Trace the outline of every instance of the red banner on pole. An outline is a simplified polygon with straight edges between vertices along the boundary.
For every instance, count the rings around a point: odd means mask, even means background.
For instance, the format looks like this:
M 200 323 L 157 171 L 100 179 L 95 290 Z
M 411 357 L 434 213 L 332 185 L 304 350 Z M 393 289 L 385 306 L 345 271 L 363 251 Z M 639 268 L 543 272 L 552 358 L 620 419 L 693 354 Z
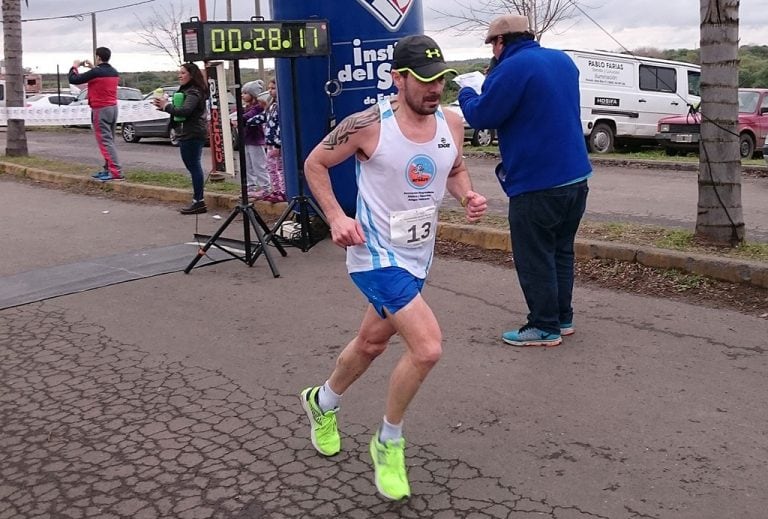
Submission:
M 209 99 L 210 121 L 209 126 L 211 155 L 212 159 L 211 180 L 223 180 L 223 174 L 228 174 L 234 176 L 234 166 L 231 128 L 229 118 L 227 98 L 226 77 L 222 63 L 208 62 L 206 66 L 206 74 L 209 90 Z

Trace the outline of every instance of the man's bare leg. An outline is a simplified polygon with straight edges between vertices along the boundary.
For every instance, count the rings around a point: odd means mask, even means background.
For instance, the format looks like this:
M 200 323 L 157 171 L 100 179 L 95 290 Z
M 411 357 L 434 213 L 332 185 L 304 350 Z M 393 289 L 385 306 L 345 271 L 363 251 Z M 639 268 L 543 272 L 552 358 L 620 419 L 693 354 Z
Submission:
M 339 398 L 349 387 L 356 380 L 365 372 L 372 362 L 386 347 L 390 338 L 396 331 L 389 321 L 381 318 L 370 305 L 366 311 L 358 333 L 339 355 L 336 365 L 327 385 L 304 388 L 300 395 L 302 405 L 310 421 L 310 436 L 313 445 L 319 453 L 325 456 L 333 456 L 341 450 L 341 440 L 338 430 L 336 416 Z
M 379 492 L 389 499 L 398 500 L 410 495 L 410 488 L 405 461 L 405 441 L 402 435 L 402 422 L 406 409 L 429 372 L 439 359 L 442 351 L 440 329 L 434 314 L 421 296 L 417 295 L 409 304 L 386 318 L 406 342 L 406 350 L 401 357 L 390 377 L 385 416 L 381 429 L 373 436 L 369 445 L 369 451 L 374 467 L 374 481 Z
M 337 359 L 336 366 L 328 381 L 333 392 L 341 395 L 367 370 L 373 360 L 385 350 L 391 337 L 395 334 L 395 329 L 389 319 L 382 319 L 372 305 L 368 305 L 358 333 L 347 345 Z
M 386 420 L 392 424 L 401 424 L 406 409 L 429 372 L 440 359 L 442 352 L 442 335 L 436 317 L 420 294 L 394 315 L 389 315 L 387 319 L 406 342 L 406 350 L 398 362 L 390 377 L 386 408 Z

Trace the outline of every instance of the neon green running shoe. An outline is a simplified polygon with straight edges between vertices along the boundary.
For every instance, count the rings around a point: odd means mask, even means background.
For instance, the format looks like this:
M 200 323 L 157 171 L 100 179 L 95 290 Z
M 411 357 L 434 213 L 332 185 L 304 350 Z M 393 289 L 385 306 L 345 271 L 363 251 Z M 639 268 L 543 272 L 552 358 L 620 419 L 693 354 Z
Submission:
M 389 440 L 383 443 L 378 440 L 378 430 L 371 439 L 369 450 L 372 458 L 375 472 L 375 484 L 379 492 L 385 497 L 392 500 L 399 500 L 410 496 L 410 488 L 407 476 L 405 462 L 405 441 L 403 437 L 398 440 Z
M 317 402 L 317 396 L 320 386 L 305 388 L 300 395 L 302 405 L 310 421 L 311 429 L 311 441 L 313 445 L 319 453 L 325 456 L 332 456 L 341 451 L 341 443 L 337 426 L 336 413 L 338 409 L 331 409 L 323 413 Z

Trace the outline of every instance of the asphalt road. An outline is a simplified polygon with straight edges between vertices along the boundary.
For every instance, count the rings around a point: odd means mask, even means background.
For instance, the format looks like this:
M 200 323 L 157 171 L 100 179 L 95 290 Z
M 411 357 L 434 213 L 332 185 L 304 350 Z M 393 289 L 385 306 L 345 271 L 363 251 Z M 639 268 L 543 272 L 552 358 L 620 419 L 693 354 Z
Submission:
M 675 228 L 694 229 L 698 196 L 697 173 L 692 171 L 607 166 L 595 164 L 586 216 L 590 220 L 632 222 Z M 39 156 L 69 160 L 100 166 L 100 158 L 90 131 L 85 129 L 68 129 L 53 132 L 34 130 L 28 132 L 29 153 Z M 164 139 L 145 139 L 135 144 L 129 144 L 118 138 L 118 151 L 125 168 L 185 172 L 177 152 Z M 768 242 L 768 178 L 742 178 L 742 204 L 748 240 Z M 490 199 L 490 211 L 506 214 L 507 201 L 494 175 L 495 160 L 468 158 L 467 162 L 476 188 Z M 5 147 L 5 133 L 0 131 L 0 146 Z M 206 148 L 204 159 L 206 165 L 210 160 Z M 446 205 L 455 205 L 454 201 L 447 201 Z
M 443 327 L 444 355 L 413 401 L 406 418 L 407 462 L 414 495 L 404 503 L 388 503 L 376 494 L 366 444 L 381 419 L 388 376 L 404 345 L 398 340 L 344 396 L 339 416 L 343 451 L 331 459 L 321 457 L 311 448 L 307 419 L 296 396 L 303 387 L 324 382 L 339 351 L 356 331 L 365 303 L 345 272 L 343 251 L 325 239 L 305 254 L 293 248 L 277 260 L 282 276 L 274 279 L 262 257 L 251 269 L 238 260 L 79 291 L 77 283 L 100 278 L 104 258 L 119 254 L 122 270 L 130 271 L 154 248 L 189 242 L 194 232 L 211 233 L 222 222 L 207 214 L 198 218 L 180 215 L 173 207 L 77 194 L 0 177 L 1 224 L 0 285 L 15 276 L 56 281 L 74 264 L 80 277 L 67 279 L 73 290 L 65 295 L 0 310 L 0 519 L 323 519 L 500 519 L 764 519 L 768 501 L 765 382 L 768 371 L 765 318 L 580 285 L 575 289 L 576 333 L 555 349 L 518 349 L 500 343 L 500 332 L 522 323 L 527 312 L 513 269 L 437 256 L 424 292 Z M 193 258 L 196 247 L 178 258 L 179 270 Z

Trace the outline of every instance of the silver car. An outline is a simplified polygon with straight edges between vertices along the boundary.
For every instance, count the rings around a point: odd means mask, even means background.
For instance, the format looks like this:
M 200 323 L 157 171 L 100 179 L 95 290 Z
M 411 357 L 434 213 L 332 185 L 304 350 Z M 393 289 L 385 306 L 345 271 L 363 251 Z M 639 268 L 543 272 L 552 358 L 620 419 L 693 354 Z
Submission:
M 170 117 L 166 115 L 157 119 L 122 123 L 121 132 L 124 141 L 130 143 L 137 143 L 143 138 L 162 138 L 169 139 L 173 146 L 179 146 L 179 140 L 175 130 L 170 126 Z M 179 89 L 178 85 L 173 86 L 166 86 L 160 87 L 169 98 Z M 228 93 L 228 106 L 231 113 L 235 109 L 235 100 L 233 94 Z M 236 131 L 232 133 L 233 149 L 238 150 L 238 140 Z M 154 91 L 144 96 L 144 100 L 151 100 L 154 95 Z
M 118 86 L 117 89 L 117 103 L 118 109 L 124 107 L 128 104 L 141 101 L 143 100 L 143 95 L 140 90 L 135 88 Z M 84 105 L 88 105 L 88 90 L 85 86 L 79 93 L 76 100 L 71 102 L 70 106 Z M 75 127 L 79 127 L 90 128 L 92 125 L 75 125 Z
M 60 94 L 54 93 L 39 93 L 26 98 L 25 103 L 25 107 L 39 107 L 43 108 L 53 106 L 61 106 L 70 104 L 76 100 L 76 96 L 71 94 L 61 93 Z
M 447 109 L 456 113 L 461 117 L 464 124 L 465 136 L 465 141 L 469 141 L 474 146 L 490 146 L 496 138 L 496 134 L 495 130 L 487 129 L 474 129 L 470 127 L 464 118 L 461 108 L 458 101 L 454 101 L 448 105 L 443 105 L 443 109 Z
M 138 121 L 122 123 L 121 132 L 124 141 L 130 143 L 137 143 L 143 138 L 150 138 L 154 137 L 170 139 L 172 146 L 178 146 L 179 142 L 175 130 L 170 127 L 170 117 L 166 115 L 152 120 Z M 179 86 L 163 86 L 162 88 L 165 95 L 171 97 L 178 90 Z M 144 95 L 144 100 L 151 100 L 154 96 L 154 92 Z

